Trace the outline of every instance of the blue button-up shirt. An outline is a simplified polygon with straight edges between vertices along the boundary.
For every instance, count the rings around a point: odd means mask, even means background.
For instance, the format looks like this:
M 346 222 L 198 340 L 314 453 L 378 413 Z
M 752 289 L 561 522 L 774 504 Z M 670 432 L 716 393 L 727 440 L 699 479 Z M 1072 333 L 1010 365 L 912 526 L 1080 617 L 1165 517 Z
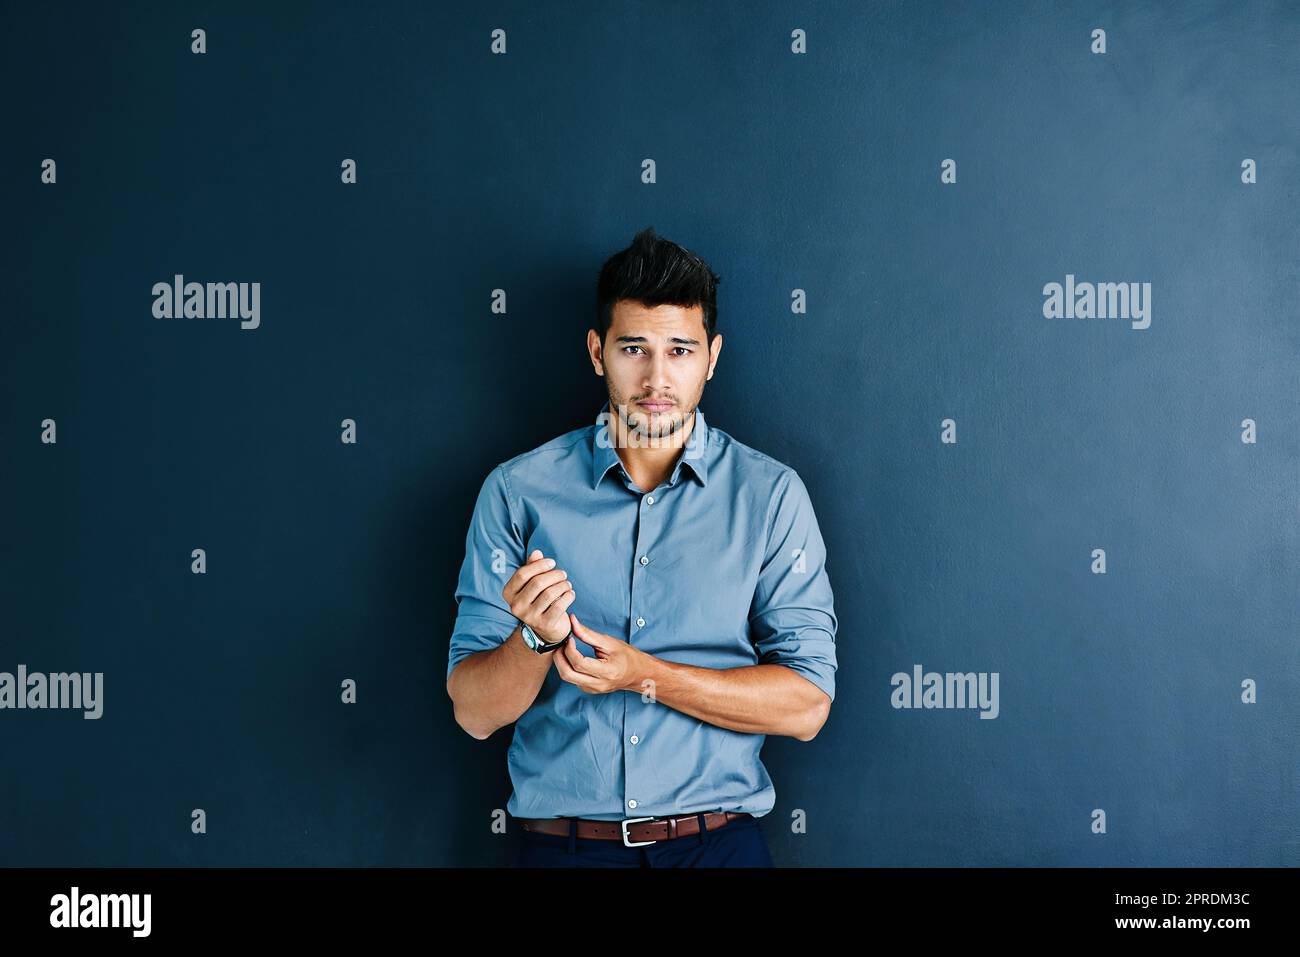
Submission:
M 796 471 L 707 424 L 698 406 L 692 431 L 667 481 L 646 492 L 634 485 L 611 442 L 608 401 L 593 424 L 569 432 L 493 468 L 480 488 L 470 525 L 457 590 L 458 613 L 450 643 L 448 675 L 465 656 L 500 646 L 518 624 L 502 595 L 504 584 L 535 548 L 564 568 L 577 596 L 569 609 L 588 627 L 623 640 L 661 659 L 715 670 L 772 662 L 790 668 L 834 699 L 836 621 L 823 541 L 806 488 Z M 764 816 L 775 804 L 775 788 L 759 756 L 766 735 L 729 730 L 673 709 L 640 690 L 592 694 L 563 679 L 552 665 L 533 704 L 517 719 L 507 760 L 513 789 L 506 811 L 517 818 L 572 816 L 605 820 L 729 810 Z M 594 658 L 594 648 L 575 637 L 577 649 Z

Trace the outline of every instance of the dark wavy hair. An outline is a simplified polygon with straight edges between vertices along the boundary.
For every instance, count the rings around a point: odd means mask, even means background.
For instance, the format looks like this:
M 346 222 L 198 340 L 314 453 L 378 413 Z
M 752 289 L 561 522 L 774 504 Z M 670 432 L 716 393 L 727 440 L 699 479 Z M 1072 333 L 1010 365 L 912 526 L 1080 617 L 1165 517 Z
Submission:
M 650 308 L 665 304 L 686 307 L 702 305 L 707 346 L 712 344 L 716 325 L 716 290 L 720 279 L 703 259 L 693 252 L 655 234 L 652 225 L 638 233 L 629 247 L 611 256 L 604 264 L 600 272 L 597 289 L 597 331 L 603 344 L 611 323 L 614 304 L 620 300 L 634 300 Z

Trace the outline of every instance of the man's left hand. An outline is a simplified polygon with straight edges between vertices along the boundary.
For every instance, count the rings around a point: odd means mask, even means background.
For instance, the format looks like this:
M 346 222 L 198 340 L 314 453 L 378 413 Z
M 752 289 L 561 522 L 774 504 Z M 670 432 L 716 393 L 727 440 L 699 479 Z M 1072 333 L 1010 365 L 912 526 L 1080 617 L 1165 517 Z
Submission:
M 589 693 L 601 694 L 622 690 L 636 690 L 644 670 L 645 659 L 649 656 L 624 641 L 588 628 L 579 621 L 575 614 L 569 614 L 574 635 L 564 646 L 553 652 L 555 666 L 562 678 Z M 575 638 L 579 638 L 596 650 L 596 658 L 585 656 L 576 647 Z

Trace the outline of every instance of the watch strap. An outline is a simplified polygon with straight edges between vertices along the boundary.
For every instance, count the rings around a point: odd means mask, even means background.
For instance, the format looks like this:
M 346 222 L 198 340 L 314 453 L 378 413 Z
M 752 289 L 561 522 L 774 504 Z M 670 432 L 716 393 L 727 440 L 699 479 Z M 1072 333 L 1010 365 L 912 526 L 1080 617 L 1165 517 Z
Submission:
M 571 626 L 569 635 L 559 641 L 551 643 L 547 643 L 541 639 L 531 627 L 526 624 L 521 622 L 521 629 L 525 629 L 533 638 L 536 643 L 533 650 L 539 654 L 560 648 L 573 636 L 573 630 Z

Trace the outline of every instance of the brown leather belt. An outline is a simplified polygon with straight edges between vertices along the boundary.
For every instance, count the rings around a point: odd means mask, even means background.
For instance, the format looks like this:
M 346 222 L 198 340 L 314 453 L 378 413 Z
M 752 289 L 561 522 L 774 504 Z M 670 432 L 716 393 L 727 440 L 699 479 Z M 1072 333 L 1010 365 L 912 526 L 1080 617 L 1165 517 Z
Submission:
M 619 821 L 609 821 L 577 818 L 577 837 L 610 840 L 621 840 L 626 846 L 635 846 L 699 834 L 699 813 L 669 817 L 650 817 L 630 818 Z M 560 817 L 543 819 L 516 819 L 524 830 L 566 837 L 570 836 L 570 823 L 574 818 Z M 713 831 L 736 819 L 750 817 L 748 813 L 727 811 L 723 812 L 703 812 L 706 830 Z

